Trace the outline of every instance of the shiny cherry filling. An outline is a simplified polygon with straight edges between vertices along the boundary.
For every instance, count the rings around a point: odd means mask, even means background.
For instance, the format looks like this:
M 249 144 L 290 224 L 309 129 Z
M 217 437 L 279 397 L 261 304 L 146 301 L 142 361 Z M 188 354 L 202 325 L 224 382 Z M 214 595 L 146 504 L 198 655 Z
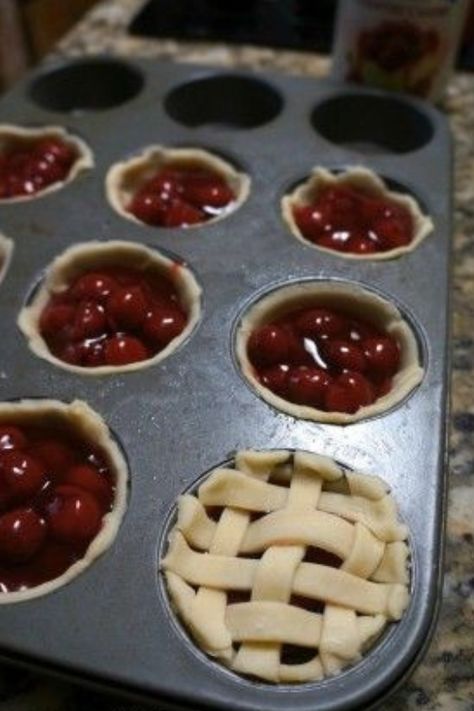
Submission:
M 0 592 L 10 592 L 30 588 L 58 577 L 84 555 L 89 545 L 101 529 L 104 516 L 112 509 L 115 485 L 114 476 L 103 452 L 71 432 L 49 427 L 0 423 Z
M 72 145 L 57 137 L 46 137 L 33 142 L 13 141 L 0 156 L 0 198 L 9 198 L 34 194 L 55 183 L 65 180 L 78 156 L 76 149 Z
M 166 167 L 156 172 L 154 176 L 145 182 L 135 194 L 127 208 L 137 219 L 151 225 L 165 227 L 185 227 L 205 222 L 225 212 L 237 198 L 224 178 L 219 174 L 209 169 L 197 166 L 189 167 Z
M 111 266 L 82 274 L 62 293 L 51 297 L 41 314 L 39 322 L 39 330 L 51 353 L 64 362 L 74 365 L 91 368 L 102 366 L 121 366 L 151 358 L 166 347 L 173 339 L 180 335 L 187 323 L 187 314 L 180 302 L 179 296 L 170 278 L 148 271 Z
M 290 312 L 283 317 L 254 329 L 250 335 L 247 346 L 247 354 L 261 384 L 279 396 L 291 402 L 330 412 L 354 413 L 360 408 L 371 404 L 391 390 L 392 378 L 398 369 L 400 361 L 399 345 L 393 337 L 377 328 L 368 322 L 337 310 L 316 306 Z
M 293 216 L 299 230 L 305 238 L 319 246 L 338 251 L 362 255 L 388 251 L 408 245 L 413 240 L 414 232 L 412 217 L 407 208 L 385 197 L 378 197 L 349 186 L 338 186 L 323 188 L 309 205 L 293 205 Z

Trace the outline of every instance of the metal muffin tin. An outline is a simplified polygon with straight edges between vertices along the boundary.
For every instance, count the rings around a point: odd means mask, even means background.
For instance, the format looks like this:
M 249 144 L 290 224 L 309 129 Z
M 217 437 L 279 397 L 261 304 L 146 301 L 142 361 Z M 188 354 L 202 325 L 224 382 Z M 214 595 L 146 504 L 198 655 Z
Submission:
M 52 594 L 24 603 L 3 605 L 0 614 L 0 648 L 3 658 L 44 668 L 150 698 L 165 707 L 268 711 L 365 708 L 377 703 L 404 678 L 419 659 L 434 626 L 441 587 L 446 478 L 446 430 L 449 345 L 448 295 L 451 224 L 451 149 L 447 121 L 434 109 L 411 100 L 309 79 L 143 61 L 131 65 L 117 60 L 98 58 L 48 68 L 18 85 L 0 104 L 2 121 L 30 125 L 60 124 L 83 137 L 94 151 L 97 166 L 60 191 L 23 204 L 0 204 L 0 229 L 16 242 L 13 256 L 0 292 L 2 333 L 0 398 L 52 397 L 67 401 L 80 397 L 101 414 L 122 443 L 132 473 L 128 509 L 113 546 L 83 574 Z M 360 663 L 332 679 L 306 685 L 275 687 L 237 677 L 201 654 L 175 621 L 157 574 L 159 557 L 177 496 L 239 448 L 294 448 L 320 452 L 364 472 L 379 474 L 390 484 L 403 518 L 410 528 L 412 553 L 412 600 L 407 612 Z M 276 285 L 306 278 L 343 279 L 369 287 L 395 302 L 415 327 L 426 372 L 422 383 L 402 404 L 382 416 L 345 427 L 296 420 L 264 403 L 241 378 L 233 353 L 233 335 L 243 308 Z M 203 289 L 201 322 L 186 343 L 161 364 L 135 373 L 95 378 L 74 375 L 34 356 L 16 325 L 17 313 L 49 263 L 69 245 L 97 238 L 135 240 L 175 254 L 187 261 Z M 414 194 L 434 220 L 435 230 L 415 252 L 390 262 L 355 262 L 301 244 L 289 232 L 280 215 L 280 197 L 317 164 L 336 169 L 360 163 Z M 251 194 L 245 205 L 222 221 L 188 230 L 155 228 L 133 224 L 114 213 L 104 198 L 104 177 L 111 164 L 152 143 L 205 147 L 225 156 L 252 176 Z

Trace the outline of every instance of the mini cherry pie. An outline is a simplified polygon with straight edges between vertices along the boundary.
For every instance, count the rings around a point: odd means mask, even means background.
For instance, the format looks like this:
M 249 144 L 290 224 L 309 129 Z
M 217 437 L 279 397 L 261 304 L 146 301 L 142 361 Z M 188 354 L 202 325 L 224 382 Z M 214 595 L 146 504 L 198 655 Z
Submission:
M 0 603 L 16 602 L 47 593 L 69 581 L 86 567 L 110 545 L 117 532 L 125 507 L 127 479 L 127 468 L 122 455 L 103 420 L 82 401 L 67 404 L 50 400 L 23 400 L 18 402 L 0 404 Z
M 276 683 L 303 683 L 338 674 L 345 666 L 356 663 L 388 624 L 401 618 L 409 602 L 407 528 L 398 521 L 396 507 L 385 483 L 377 477 L 354 473 L 325 457 L 301 451 L 239 451 L 233 466 L 216 468 L 199 487 L 196 493 L 179 497 L 177 520 L 169 537 L 169 546 L 161 563 L 171 601 L 182 622 L 202 650 L 238 673 Z
M 336 174 L 322 168 L 314 169 L 309 179 L 283 198 L 282 203 L 283 218 L 292 232 L 299 240 L 327 251 L 336 252 L 342 256 L 354 259 L 385 259 L 397 257 L 416 248 L 433 229 L 432 220 L 422 213 L 418 204 L 412 197 L 389 189 L 380 177 L 371 171 L 360 167 L 354 167 Z
M 250 179 L 221 158 L 205 150 L 181 148 L 170 149 L 159 146 L 150 146 L 138 156 L 112 166 L 107 175 L 106 182 L 107 197 L 113 208 L 122 216 L 137 222 L 160 227 L 192 227 L 223 218 L 240 206 L 248 196 Z
M 18 322 L 32 349 L 36 354 L 64 368 L 87 374 L 106 374 L 136 369 L 159 362 L 180 345 L 192 331 L 199 317 L 200 305 L 200 289 L 190 271 L 185 265 L 144 246 L 120 241 L 87 243 L 70 248 L 53 262 L 41 287 L 20 314 Z
M 28 128 L 3 124 L 0 128 L 0 201 L 17 202 L 31 199 L 57 190 L 74 179 L 81 172 L 92 167 L 94 163 L 92 153 L 83 140 L 70 134 L 61 127 L 51 126 L 40 128 Z
M 405 397 L 421 379 L 423 372 L 419 362 L 418 347 L 413 332 L 396 307 L 380 297 L 357 286 L 340 282 L 308 281 L 276 289 L 252 306 L 242 320 L 236 336 L 236 352 L 244 375 L 263 398 L 275 407 L 297 417 L 344 424 L 385 411 Z

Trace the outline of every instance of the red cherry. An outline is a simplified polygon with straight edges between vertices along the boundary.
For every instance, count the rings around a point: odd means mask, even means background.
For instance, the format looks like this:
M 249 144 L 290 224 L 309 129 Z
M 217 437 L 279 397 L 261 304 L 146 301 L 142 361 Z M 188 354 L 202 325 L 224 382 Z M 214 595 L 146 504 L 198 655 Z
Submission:
M 57 337 L 58 333 L 68 326 L 72 324 L 75 317 L 75 310 L 73 306 L 69 304 L 59 303 L 51 303 L 45 307 L 41 314 L 39 322 L 40 332 L 45 335 L 52 335 Z
M 348 322 L 348 334 L 350 340 L 360 345 L 360 341 L 367 339 L 368 338 L 377 337 L 381 334 L 376 327 L 360 319 L 350 319 Z
M 289 341 L 284 329 L 278 326 L 269 324 L 259 327 L 252 332 L 249 338 L 247 348 L 250 361 L 255 365 L 269 366 L 287 362 L 289 354 Z
M 269 389 L 273 392 L 282 397 L 287 396 L 288 383 L 289 367 L 286 365 L 276 365 L 259 372 L 259 379 L 263 386 Z
M 110 297 L 107 302 L 106 308 L 109 321 L 117 328 L 134 329 L 139 327 L 145 319 L 147 312 L 148 304 L 146 299 L 140 286 L 131 286 L 127 287 L 118 288 Z
M 127 210 L 133 214 L 136 218 L 145 223 L 154 226 L 164 226 L 167 215 L 168 207 L 168 201 L 163 199 L 159 194 L 145 192 L 147 193 L 137 193 L 132 200 Z
M 206 216 L 204 212 L 198 208 L 180 199 L 176 198 L 170 200 L 168 208 L 165 216 L 164 225 L 167 227 L 184 227 L 195 224 L 198 224 L 206 220 Z
M 364 339 L 362 345 L 365 357 L 368 363 L 369 370 L 375 374 L 385 376 L 392 375 L 397 371 L 400 361 L 400 353 L 398 345 L 396 341 L 390 337 L 382 337 Z
M 290 370 L 288 378 L 288 396 L 291 401 L 300 404 L 310 405 L 314 407 L 320 407 L 324 400 L 325 393 L 332 380 L 329 374 L 325 371 L 319 368 L 301 366 Z
M 217 176 L 203 174 L 205 175 L 190 177 L 184 180 L 184 185 L 183 198 L 194 206 L 202 208 L 210 207 L 213 208 L 223 208 L 235 199 L 234 193 L 225 181 L 221 178 Z
M 300 335 L 310 338 L 325 340 L 331 338 L 343 337 L 346 333 L 347 329 L 347 324 L 346 319 L 331 310 L 323 308 L 312 308 L 303 311 L 297 318 L 295 324 L 296 329 Z
M 96 468 L 90 465 L 83 464 L 77 465 L 68 470 L 63 480 L 65 484 L 72 485 L 81 489 L 87 491 L 91 494 L 106 508 L 110 502 L 111 495 L 111 491 L 107 482 L 103 476 L 99 472 Z
M 148 352 L 142 341 L 132 336 L 120 335 L 115 335 L 107 339 L 105 343 L 105 359 L 107 364 L 112 365 L 123 365 L 144 360 L 149 357 Z
M 335 251 L 345 252 L 348 251 L 348 247 L 351 233 L 347 231 L 340 231 L 329 234 L 324 234 L 314 242 L 319 246 Z
M 44 158 L 40 157 L 31 159 L 26 168 L 25 173 L 25 177 L 31 180 L 36 188 L 36 189 L 40 189 L 55 182 L 63 180 L 65 176 L 64 166 L 57 162 L 52 162 Z
M 23 449 L 26 445 L 27 441 L 25 436 L 22 431 L 18 427 L 7 425 L 0 425 L 0 451 Z
M 142 191 L 158 194 L 162 198 L 165 200 L 181 195 L 183 191 L 183 187 L 181 181 L 183 176 L 177 171 L 169 170 L 165 169 L 151 179 L 142 187 Z
M 325 394 L 325 410 L 331 412 L 341 412 L 351 414 L 355 413 L 360 407 L 356 393 L 351 389 L 340 384 L 341 383 L 333 382 L 328 388 Z
M 35 555 L 42 545 L 46 536 L 46 527 L 45 522 L 36 512 L 31 509 L 25 508 L 20 508 L 15 510 L 7 512 L 0 516 L 0 559 L 9 563 L 18 563 L 23 562 Z
M 31 448 L 35 459 L 39 459 L 47 472 L 55 477 L 60 477 L 75 461 L 75 456 L 74 452 L 70 447 L 63 443 L 51 438 L 46 438 L 35 443 Z
M 46 515 L 51 535 L 58 541 L 75 545 L 87 543 L 96 535 L 100 528 L 102 517 L 99 505 L 92 494 L 75 486 L 66 485 L 57 486 L 46 508 Z
M 411 230 L 408 230 L 396 217 L 385 217 L 377 220 L 373 225 L 372 229 L 380 241 L 381 247 L 383 251 L 407 245 L 411 242 L 412 237 Z
M 46 473 L 41 461 L 19 451 L 13 450 L 3 452 L 0 458 L 0 476 L 4 484 L 7 500 L 22 501 L 34 496 L 41 488 L 44 482 Z
M 57 162 L 65 166 L 70 166 L 76 157 L 75 149 L 60 139 L 52 138 L 47 138 L 38 143 L 34 150 L 35 155 L 39 156 L 52 163 Z
M 362 372 L 366 370 L 367 366 L 367 362 L 363 351 L 353 342 L 339 339 L 330 341 L 324 345 L 324 355 L 332 366 L 345 370 L 352 370 Z
M 96 301 L 100 303 L 104 303 L 117 287 L 115 280 L 108 275 L 98 272 L 89 272 L 79 277 L 69 289 L 69 294 L 75 299 L 79 301 Z
M 75 345 L 80 355 L 80 363 L 85 366 L 90 367 L 99 367 L 105 364 L 105 338 L 101 338 L 93 340 L 87 338 Z
M 349 371 L 342 374 L 337 378 L 336 382 L 340 385 L 348 389 L 356 399 L 360 406 L 368 405 L 374 402 L 376 398 L 374 388 L 368 379 L 358 372 L 351 372 Z
M 312 205 L 298 205 L 293 208 L 293 215 L 295 222 L 303 236 L 312 241 L 316 241 L 324 234 L 324 230 L 328 222 L 328 216 L 324 210 Z
M 147 314 L 143 329 L 144 334 L 153 344 L 159 346 L 160 349 L 165 347 L 168 343 L 179 335 L 184 330 L 187 320 L 183 312 L 177 307 L 171 306 L 156 306 L 149 310 Z
M 107 323 L 104 307 L 96 302 L 89 301 L 79 303 L 76 311 L 73 324 L 72 334 L 74 339 L 90 338 L 96 336 L 102 335 L 105 331 Z
M 68 343 L 54 353 L 59 359 L 71 365 L 81 365 L 82 356 L 81 347 L 81 343 Z
M 68 547 L 52 540 L 46 540 L 45 544 L 41 548 L 34 558 L 29 564 L 30 570 L 30 578 L 29 582 L 31 587 L 31 581 L 35 585 L 57 578 L 69 568 L 75 560 L 76 556 L 72 554 Z
M 378 398 L 382 397 L 390 392 L 392 385 L 392 377 L 386 377 L 376 384 L 377 396 Z
M 323 191 L 320 196 L 318 202 L 320 209 L 324 209 L 329 213 L 333 227 L 342 230 L 350 230 L 357 226 L 357 212 L 358 196 L 357 192 L 348 187 L 341 186 L 330 188 Z
M 351 237 L 348 244 L 348 251 L 355 254 L 360 254 L 362 255 L 375 253 L 378 251 L 377 247 L 376 242 L 368 237 L 358 234 Z

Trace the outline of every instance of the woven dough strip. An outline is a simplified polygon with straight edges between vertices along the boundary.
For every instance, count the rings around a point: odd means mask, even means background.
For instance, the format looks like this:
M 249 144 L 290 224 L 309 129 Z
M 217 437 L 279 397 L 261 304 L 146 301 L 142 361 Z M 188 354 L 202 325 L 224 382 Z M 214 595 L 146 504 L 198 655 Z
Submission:
M 179 498 L 177 523 L 170 535 L 169 548 L 162 564 L 171 598 L 179 616 L 206 653 L 217 658 L 237 672 L 277 683 L 307 682 L 337 673 L 345 666 L 358 660 L 369 643 L 381 633 L 388 621 L 400 619 L 409 602 L 407 562 L 406 527 L 398 522 L 394 503 L 381 479 L 347 472 L 330 459 L 307 453 L 243 451 L 236 455 L 234 468 L 217 468 L 199 488 L 197 496 L 187 495 Z M 340 567 L 305 561 L 308 547 L 317 548 L 336 556 L 342 561 Z M 283 652 L 286 644 L 315 651 L 314 656 L 304 663 L 287 664 Z M 302 608 L 294 598 L 324 602 L 322 613 Z M 227 601 L 230 591 L 243 591 L 251 599 L 241 602 Z M 216 522 L 210 514 L 215 506 L 222 510 Z

